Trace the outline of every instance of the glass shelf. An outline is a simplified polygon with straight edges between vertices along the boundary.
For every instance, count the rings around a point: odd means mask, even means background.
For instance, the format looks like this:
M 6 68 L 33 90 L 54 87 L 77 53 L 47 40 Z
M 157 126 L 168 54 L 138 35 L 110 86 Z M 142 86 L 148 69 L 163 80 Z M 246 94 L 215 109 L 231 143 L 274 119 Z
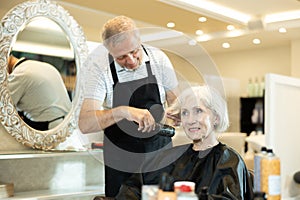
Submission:
M 42 151 L 38 150 L 18 151 L 0 151 L 0 160 L 11 159 L 15 159 L 34 158 L 50 157 L 69 156 L 76 156 L 80 155 L 85 156 L 83 155 L 101 156 L 103 151 L 100 149 L 98 150 L 88 150 L 84 151 L 66 150 L 58 150 Z
M 9 198 L 9 200 L 15 200 L 19 199 L 28 200 L 33 200 L 59 199 L 63 199 L 71 197 L 75 197 L 77 198 L 87 196 L 95 196 L 104 195 L 104 185 L 95 185 L 93 186 L 87 186 L 83 188 L 76 189 L 58 190 L 44 190 L 34 191 L 15 193 L 14 196 Z

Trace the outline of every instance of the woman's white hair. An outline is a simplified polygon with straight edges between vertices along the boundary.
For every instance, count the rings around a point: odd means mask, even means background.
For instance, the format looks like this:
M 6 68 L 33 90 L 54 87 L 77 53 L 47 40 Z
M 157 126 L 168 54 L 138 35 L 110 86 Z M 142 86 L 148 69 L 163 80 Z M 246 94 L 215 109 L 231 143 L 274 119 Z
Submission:
M 193 86 L 184 90 L 179 96 L 175 102 L 169 109 L 172 115 L 173 114 L 180 114 L 181 109 L 181 105 L 183 105 L 187 99 L 194 98 L 197 100 L 195 101 L 201 101 L 207 108 L 213 112 L 213 113 L 217 118 L 216 124 L 214 126 L 216 132 L 222 132 L 226 131 L 229 126 L 229 119 L 228 114 L 227 103 L 226 101 L 215 88 L 211 87 L 207 85 L 196 85 L 198 86 Z

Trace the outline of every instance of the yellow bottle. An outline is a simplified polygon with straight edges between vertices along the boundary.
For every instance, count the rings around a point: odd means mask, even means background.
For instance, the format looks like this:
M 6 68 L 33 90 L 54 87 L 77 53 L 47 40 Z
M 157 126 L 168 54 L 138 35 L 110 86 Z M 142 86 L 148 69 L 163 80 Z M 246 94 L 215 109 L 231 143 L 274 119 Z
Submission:
M 272 149 L 268 149 L 267 152 L 267 156 L 264 157 L 261 161 L 261 185 L 262 191 L 266 193 L 267 195 L 267 200 L 280 200 L 281 198 L 281 187 L 280 166 L 280 159 L 273 153 Z

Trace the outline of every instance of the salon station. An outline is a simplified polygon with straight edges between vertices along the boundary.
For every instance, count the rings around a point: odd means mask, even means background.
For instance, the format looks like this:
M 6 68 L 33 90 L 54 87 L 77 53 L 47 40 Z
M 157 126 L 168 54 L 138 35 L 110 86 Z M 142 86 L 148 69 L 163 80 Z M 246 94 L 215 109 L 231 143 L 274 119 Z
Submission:
M 300 113 L 300 2 L 295 0 L 255 0 L 244 2 L 237 0 L 198 0 L 200 2 L 176 0 L 151 0 L 147 1 L 133 0 L 120 1 L 116 0 L 103 1 L 59 0 L 55 1 L 49 0 L 1 0 L 0 5 L 1 24 L 0 29 L 0 120 L 0 199 L 37 199 L 90 200 L 97 196 L 104 195 L 103 131 L 85 134 L 80 131 L 78 123 L 87 71 L 85 64 L 89 54 L 95 50 L 101 42 L 101 28 L 108 19 L 118 15 L 126 15 L 135 20 L 140 32 L 142 42 L 161 49 L 165 52 L 174 66 L 181 90 L 196 83 L 206 83 L 215 87 L 225 96 L 227 101 L 230 125 L 227 131 L 218 135 L 219 141 L 228 145 L 241 155 L 250 171 L 254 173 L 254 156 L 264 147 L 271 149 L 280 160 L 280 190 L 281 199 L 288 200 L 300 199 L 300 183 L 296 183 L 294 176 L 300 169 L 300 160 L 297 155 L 300 150 L 298 128 Z M 71 103 L 68 111 L 53 128 L 46 130 L 39 130 L 26 122 L 14 102 L 12 92 L 8 86 L 9 77 L 8 61 L 11 54 L 17 57 L 46 62 L 56 67 L 60 74 Z M 174 146 L 191 143 L 180 126 L 176 126 L 172 141 Z

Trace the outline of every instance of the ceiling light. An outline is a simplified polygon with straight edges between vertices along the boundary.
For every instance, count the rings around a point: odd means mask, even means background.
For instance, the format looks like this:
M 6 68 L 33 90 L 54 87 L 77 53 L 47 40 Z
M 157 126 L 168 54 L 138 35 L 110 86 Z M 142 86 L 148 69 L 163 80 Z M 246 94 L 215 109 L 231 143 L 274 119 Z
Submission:
M 227 42 L 226 42 L 222 44 L 222 47 L 228 49 L 226 48 L 230 48 L 230 44 Z
M 202 35 L 204 32 L 201 30 L 197 30 L 196 33 L 196 35 Z
M 170 28 L 174 28 L 175 27 L 175 23 L 173 22 L 169 22 L 168 24 L 167 22 L 167 27 Z
M 33 42 L 29 42 L 19 41 L 15 43 L 13 47 L 13 51 L 27 52 L 29 53 L 45 55 L 58 57 L 62 57 L 70 59 L 74 59 L 74 51 L 69 48 L 55 46 L 47 44 Z
M 168 30 L 164 31 L 161 31 L 154 33 L 142 35 L 141 38 L 142 42 L 147 42 L 163 40 L 170 39 L 178 38 L 182 37 L 183 33 L 178 31 Z
M 50 30 L 58 32 L 62 32 L 62 30 L 60 26 L 55 22 L 46 18 L 42 17 L 36 17 L 38 18 L 34 18 L 34 20 L 30 22 L 27 26 L 27 28 L 43 29 Z
M 255 39 L 254 38 L 252 42 L 254 43 L 252 44 L 260 44 L 261 43 L 260 39 L 256 38 Z
M 295 10 L 297 11 L 286 12 L 271 14 L 265 16 L 264 21 L 266 23 L 271 23 L 290 20 L 300 19 L 300 10 Z
M 165 3 L 171 5 L 185 9 L 194 12 L 203 14 L 214 17 L 214 18 L 218 18 L 224 21 L 226 18 L 230 21 L 233 21 L 232 20 L 237 23 L 243 23 L 241 24 L 245 25 L 248 23 L 251 18 L 251 16 L 241 12 L 229 8 L 224 6 L 222 6 L 219 4 L 214 3 L 207 0 L 158 0 Z
M 188 41 L 188 44 L 191 46 L 195 46 L 197 43 L 197 41 L 193 39 L 192 39 Z
M 198 36 L 197 39 L 198 42 L 203 42 L 208 41 L 213 37 L 207 34 L 204 35 Z
M 285 28 L 282 27 L 277 30 L 281 33 L 286 33 L 287 32 L 286 28 Z
M 198 20 L 200 22 L 206 22 L 207 20 L 207 18 L 205 17 L 199 17 Z
M 225 33 L 226 37 L 237 37 L 242 35 L 246 32 L 244 30 L 236 29 L 235 30 L 231 30 L 231 31 Z
M 231 31 L 235 29 L 236 28 L 232 25 L 228 25 L 227 28 L 228 31 Z

